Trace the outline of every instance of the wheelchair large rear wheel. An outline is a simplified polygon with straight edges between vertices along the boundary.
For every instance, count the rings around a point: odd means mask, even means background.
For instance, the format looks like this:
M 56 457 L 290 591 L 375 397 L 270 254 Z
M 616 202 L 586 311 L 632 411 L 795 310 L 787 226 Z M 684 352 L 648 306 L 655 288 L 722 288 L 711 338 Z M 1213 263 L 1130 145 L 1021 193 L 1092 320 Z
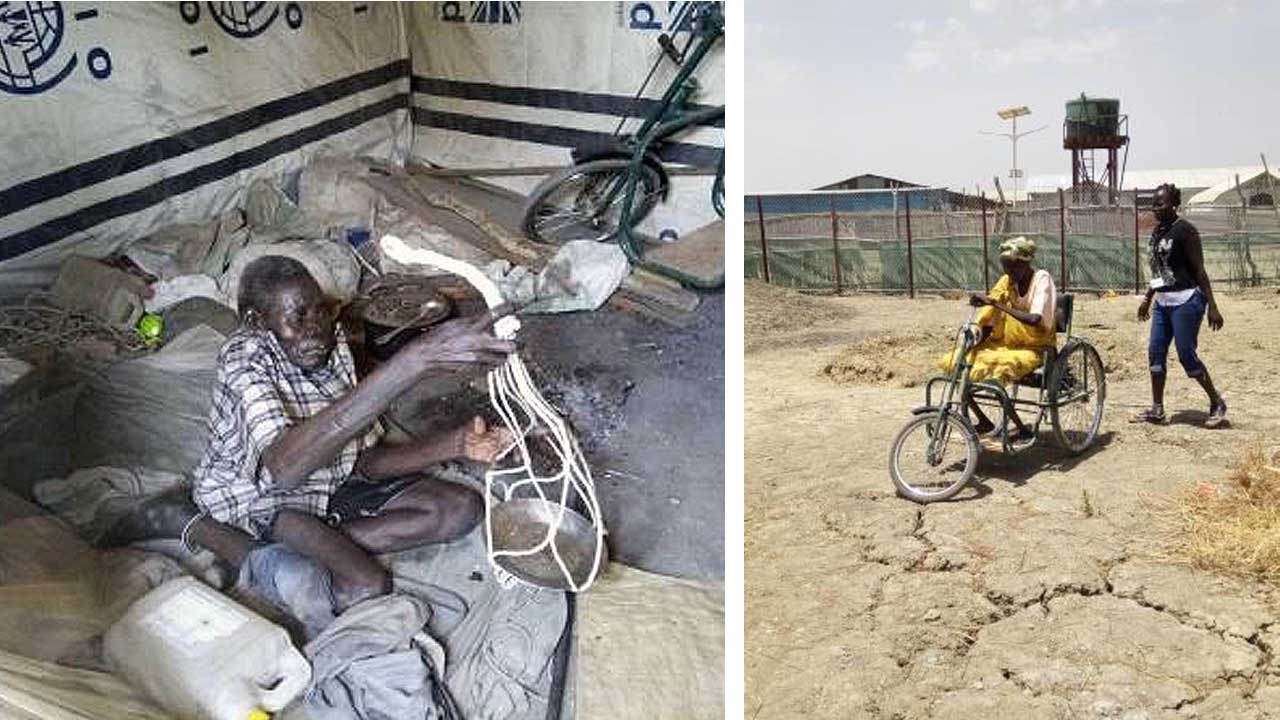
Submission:
M 903 428 L 893 442 L 889 465 L 892 481 L 902 495 L 918 503 L 927 503 L 949 499 L 961 490 L 974 475 L 979 453 L 978 438 L 966 422 L 953 413 L 947 413 L 941 423 L 935 411 L 915 417 Z M 936 433 L 938 437 L 931 458 L 929 446 Z
M 1077 342 L 1070 344 L 1059 353 L 1051 369 L 1049 398 L 1051 419 L 1055 438 L 1062 448 L 1072 454 L 1080 454 L 1096 440 L 1104 411 L 1106 392 L 1105 372 L 1099 355 L 1091 345 Z

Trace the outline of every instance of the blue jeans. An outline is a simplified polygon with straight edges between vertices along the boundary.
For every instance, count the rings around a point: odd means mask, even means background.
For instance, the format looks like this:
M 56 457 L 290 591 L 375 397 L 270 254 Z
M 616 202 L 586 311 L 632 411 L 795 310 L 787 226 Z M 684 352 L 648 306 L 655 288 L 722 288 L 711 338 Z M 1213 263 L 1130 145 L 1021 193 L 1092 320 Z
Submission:
M 1169 307 L 1153 304 L 1148 352 L 1151 373 L 1166 373 L 1168 352 L 1171 342 L 1176 344 L 1178 358 L 1188 377 L 1197 378 L 1205 374 L 1205 367 L 1198 357 L 1197 350 L 1198 332 L 1206 311 L 1205 298 L 1200 290 L 1196 290 L 1192 297 L 1180 305 Z

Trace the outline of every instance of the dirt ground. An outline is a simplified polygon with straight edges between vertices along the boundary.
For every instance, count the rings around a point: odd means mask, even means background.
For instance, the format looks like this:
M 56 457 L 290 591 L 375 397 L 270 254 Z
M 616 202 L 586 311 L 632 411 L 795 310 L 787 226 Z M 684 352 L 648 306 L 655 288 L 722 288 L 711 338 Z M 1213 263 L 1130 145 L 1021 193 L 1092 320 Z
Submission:
M 1249 443 L 1280 430 L 1280 385 L 1274 378 L 1280 339 L 1280 295 L 1269 289 L 1220 297 L 1226 329 L 1202 334 L 1201 354 L 1229 404 L 1230 427 L 1212 431 L 1200 427 L 1209 407 L 1200 388 L 1174 367 L 1166 394 L 1168 426 L 1131 425 L 1126 419 L 1150 401 L 1145 354 L 1147 326 L 1135 319 L 1136 297 L 1077 297 L 1074 334 L 1087 336 L 1101 352 L 1108 378 L 1106 411 L 1098 440 L 1086 454 L 1071 458 L 1056 447 L 1046 427 L 1036 448 L 1010 459 L 983 450 L 974 482 L 950 502 L 919 506 L 895 495 L 888 471 L 889 443 L 923 397 L 921 384 L 969 310 L 960 297 L 807 297 L 748 280 L 746 290 L 745 435 L 746 718 L 1103 718 L 1138 719 L 1280 717 L 1280 664 L 1272 664 L 1280 640 L 1280 597 L 1267 586 L 1192 569 L 1170 548 L 1178 527 L 1172 501 L 1183 487 L 1203 481 L 1218 482 Z

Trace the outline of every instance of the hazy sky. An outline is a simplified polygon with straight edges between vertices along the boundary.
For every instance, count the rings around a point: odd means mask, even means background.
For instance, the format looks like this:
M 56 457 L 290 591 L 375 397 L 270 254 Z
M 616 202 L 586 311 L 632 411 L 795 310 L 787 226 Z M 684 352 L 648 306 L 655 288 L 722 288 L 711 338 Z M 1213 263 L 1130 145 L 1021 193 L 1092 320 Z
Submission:
M 1274 171 L 1280 163 L 1280 2 L 1220 0 L 900 0 L 747 0 L 745 33 L 746 191 L 806 190 L 860 173 L 875 173 L 926 184 L 990 188 L 994 173 L 1007 183 L 1011 146 L 1008 138 L 979 135 L 978 130 L 1007 131 L 1009 123 L 996 117 L 996 109 L 1027 104 L 1034 114 L 1019 119 L 1019 130 L 1049 126 L 1018 141 L 1018 164 L 1027 174 L 1070 173 L 1070 154 L 1060 146 L 1065 102 L 1081 94 L 1121 98 L 1121 112 L 1129 114 L 1129 170 L 1257 165 L 1262 151 Z

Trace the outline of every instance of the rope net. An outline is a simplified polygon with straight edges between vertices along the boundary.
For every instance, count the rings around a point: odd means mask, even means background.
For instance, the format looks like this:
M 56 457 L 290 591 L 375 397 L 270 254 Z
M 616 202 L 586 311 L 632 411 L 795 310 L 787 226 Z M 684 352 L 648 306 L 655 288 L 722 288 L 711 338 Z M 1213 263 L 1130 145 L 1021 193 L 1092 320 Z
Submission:
M 518 464 L 501 469 L 495 464 L 485 475 L 485 530 L 490 563 L 499 570 L 508 571 L 502 560 L 525 558 L 548 552 L 564 579 L 563 588 L 582 593 L 595 581 L 605 552 L 603 519 L 591 471 L 573 434 L 556 409 L 542 396 L 519 355 L 512 353 L 505 363 L 487 374 L 490 403 L 515 440 L 498 460 L 514 456 Z M 539 540 L 517 547 L 496 548 L 494 540 L 494 501 L 507 502 L 533 491 L 548 523 Z M 395 236 L 387 235 L 381 239 L 382 250 L 399 263 L 428 265 L 462 277 L 480 292 L 491 311 L 505 304 L 498 287 L 476 267 L 433 251 L 411 247 Z M 589 570 L 583 579 L 576 577 L 568 553 L 560 547 L 560 530 L 576 515 L 590 523 L 594 546 Z M 541 442 L 554 462 L 550 472 L 537 473 L 530 442 Z M 514 338 L 521 324 L 515 316 L 502 317 L 494 326 L 495 336 L 506 339 Z M 571 508 L 575 505 L 584 509 L 583 516 Z

